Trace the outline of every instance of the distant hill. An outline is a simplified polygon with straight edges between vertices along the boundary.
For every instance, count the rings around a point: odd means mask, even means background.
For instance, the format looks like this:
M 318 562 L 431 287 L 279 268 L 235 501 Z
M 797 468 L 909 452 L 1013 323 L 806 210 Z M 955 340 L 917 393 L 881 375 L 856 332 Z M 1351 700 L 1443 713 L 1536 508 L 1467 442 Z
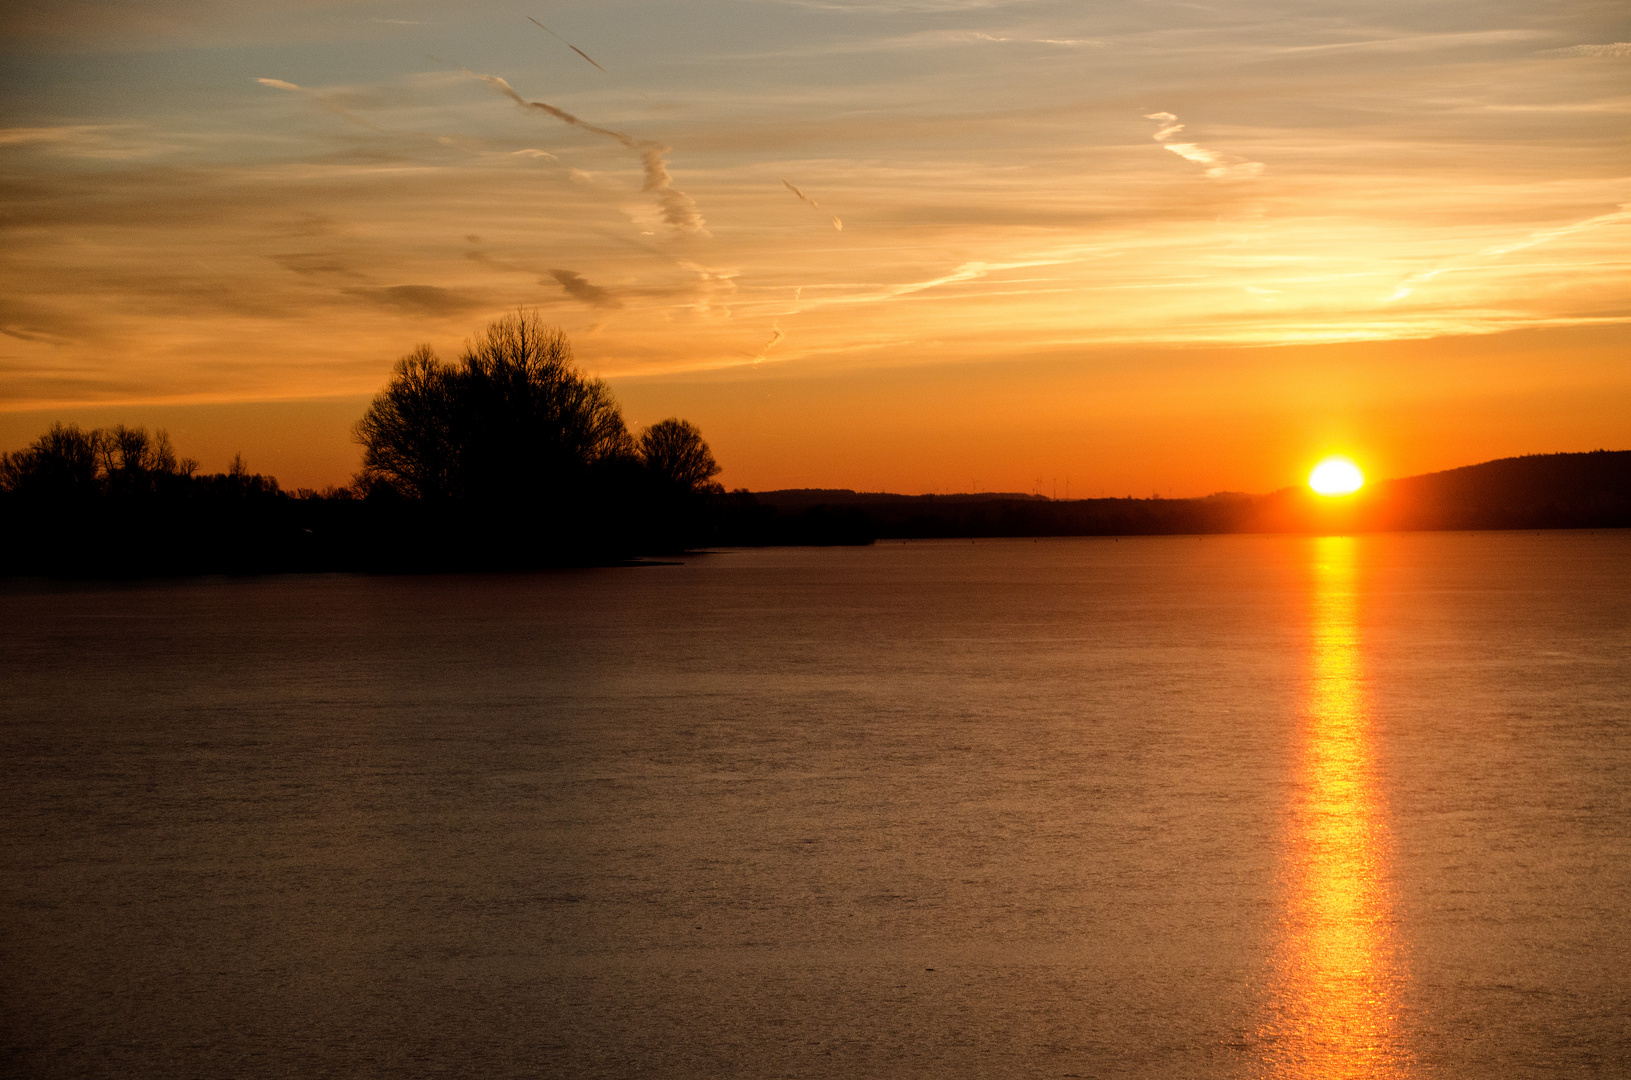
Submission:
M 1458 528 L 1464 523 L 1512 521 L 1511 527 L 1534 527 L 1534 521 L 1552 521 L 1552 527 L 1593 526 L 1613 519 L 1623 525 L 1631 505 L 1631 451 L 1597 451 L 1586 453 L 1529 455 L 1384 482 L 1380 486 L 1390 504 L 1388 518 L 1395 527 Z M 1498 524 L 1467 527 L 1503 527 Z
M 1003 493 L 914 496 L 856 492 L 846 489 L 794 489 L 754 494 L 775 525 L 767 531 L 783 542 L 853 543 L 872 538 L 897 538 L 1175 534 L 1251 532 L 1344 532 L 1482 529 L 1631 528 L 1631 450 L 1512 457 L 1441 472 L 1372 483 L 1353 497 L 1324 499 L 1299 486 L 1264 495 L 1222 493 L 1198 499 L 1110 499 L 1050 500 L 1043 496 Z
M 902 502 L 922 503 L 943 502 L 959 503 L 1015 501 L 1036 502 L 1049 502 L 1045 496 L 1020 493 L 985 493 L 911 496 L 879 492 L 857 492 L 851 489 L 804 488 L 800 489 L 782 489 L 752 493 L 761 505 L 782 508 L 802 508 L 820 505 L 845 506 L 887 504 Z

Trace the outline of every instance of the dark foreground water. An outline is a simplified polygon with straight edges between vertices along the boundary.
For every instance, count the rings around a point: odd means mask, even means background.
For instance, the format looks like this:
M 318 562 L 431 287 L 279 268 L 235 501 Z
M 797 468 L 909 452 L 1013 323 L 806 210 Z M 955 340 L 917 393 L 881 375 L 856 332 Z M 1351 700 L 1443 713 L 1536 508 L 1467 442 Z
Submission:
M 0 590 L 5 640 L 0 656 L 0 1072 L 34 1077 L 1506 1077 L 1631 1075 L 1631 532 L 951 543 L 720 553 L 664 567 L 481 578 L 312 577 Z

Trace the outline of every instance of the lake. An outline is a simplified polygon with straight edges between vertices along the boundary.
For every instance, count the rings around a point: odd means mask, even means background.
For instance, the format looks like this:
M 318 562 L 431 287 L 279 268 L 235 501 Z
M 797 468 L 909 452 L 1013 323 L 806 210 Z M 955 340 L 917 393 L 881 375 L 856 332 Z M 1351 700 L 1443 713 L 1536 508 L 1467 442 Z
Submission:
M 62 586 L 17 581 L 1 586 L 0 717 L 0 1067 L 31 1077 L 1566 1077 L 1631 1074 L 1631 531 L 891 543 L 868 548 L 735 550 L 687 557 L 672 565 L 481 577 L 313 576 Z

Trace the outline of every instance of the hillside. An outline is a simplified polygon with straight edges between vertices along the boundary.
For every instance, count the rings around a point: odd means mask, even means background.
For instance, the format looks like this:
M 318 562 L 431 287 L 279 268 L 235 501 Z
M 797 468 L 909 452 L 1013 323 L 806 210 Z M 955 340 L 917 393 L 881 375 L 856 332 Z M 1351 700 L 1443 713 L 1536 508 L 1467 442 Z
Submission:
M 1299 486 L 1264 495 L 1225 493 L 1194 499 L 1110 499 L 1050 500 L 1042 496 L 1000 494 L 912 496 L 833 489 L 801 489 L 756 493 L 755 498 L 776 523 L 773 533 L 791 539 L 805 534 L 819 542 L 852 542 L 869 538 L 898 538 L 1172 534 L 1258 532 L 1396 531 L 1462 529 L 1616 528 L 1631 526 L 1631 450 L 1512 457 L 1440 472 L 1373 483 L 1354 496 L 1326 500 Z

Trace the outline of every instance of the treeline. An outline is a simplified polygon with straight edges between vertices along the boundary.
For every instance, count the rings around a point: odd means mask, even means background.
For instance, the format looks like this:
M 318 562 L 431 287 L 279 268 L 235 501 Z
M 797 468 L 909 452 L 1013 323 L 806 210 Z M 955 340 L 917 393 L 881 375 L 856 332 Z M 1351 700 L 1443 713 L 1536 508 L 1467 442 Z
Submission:
M 880 538 L 1013 537 L 1458 529 L 1631 527 L 1631 452 L 1537 455 L 1375 484 L 1348 498 L 1322 499 L 1301 488 L 1260 496 L 1222 494 L 1200 499 L 1098 499 L 1058 501 L 1023 495 L 905 496 L 835 490 L 726 492 L 713 479 L 721 470 L 697 427 L 676 417 L 631 434 L 607 385 L 578 371 L 565 336 L 522 311 L 491 325 L 450 364 L 424 346 L 403 357 L 354 430 L 363 451 L 362 468 L 347 487 L 289 492 L 236 459 L 226 473 L 201 474 L 195 461 L 177 457 L 165 433 L 127 427 L 88 430 L 58 423 L 21 451 L 0 455 L 0 573 L 87 576 L 342 570 L 398 572 L 511 569 L 609 563 L 712 545 L 864 544 Z
M 457 363 L 444 363 L 426 346 L 403 358 L 354 431 L 363 448 L 362 468 L 349 486 L 285 492 L 274 478 L 250 473 L 239 458 L 227 473 L 199 474 L 196 461 L 177 457 L 165 433 L 126 427 L 89 430 L 57 424 L 24 450 L 0 456 L 0 570 L 9 573 L 116 575 L 341 569 L 394 571 L 477 570 L 611 562 L 719 542 L 755 542 L 774 538 L 750 494 L 726 494 L 714 480 L 720 469 L 696 426 L 673 417 L 632 435 L 608 387 L 578 371 L 566 338 L 525 311 L 499 320 L 467 345 Z

